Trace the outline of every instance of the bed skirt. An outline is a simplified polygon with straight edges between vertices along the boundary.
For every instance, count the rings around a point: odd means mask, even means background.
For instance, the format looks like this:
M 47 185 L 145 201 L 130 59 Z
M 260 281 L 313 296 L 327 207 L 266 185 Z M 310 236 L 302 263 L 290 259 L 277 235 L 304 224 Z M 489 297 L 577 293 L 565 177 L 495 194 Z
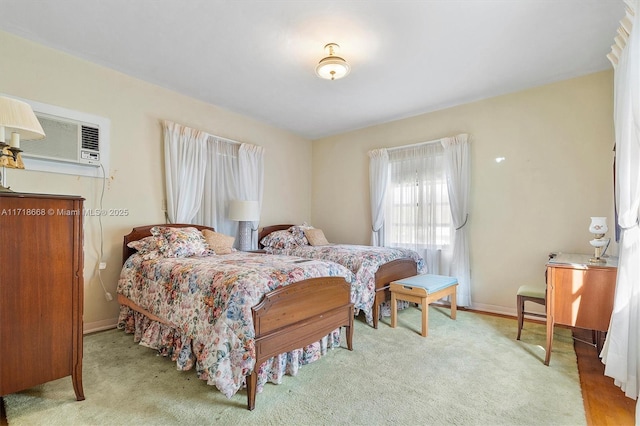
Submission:
M 224 356 L 224 361 L 219 363 L 205 360 L 212 358 L 208 356 L 208 349 L 196 338 L 182 334 L 177 328 L 159 321 L 152 319 L 128 306 L 121 305 L 118 323 L 118 328 L 127 333 L 132 334 L 135 342 L 152 349 L 157 350 L 159 354 L 170 359 L 175 362 L 178 370 L 191 370 L 195 365 L 198 378 L 204 380 L 210 385 L 215 386 L 230 399 L 240 389 L 246 387 L 246 376 L 251 371 L 243 371 L 233 367 L 228 357 Z M 261 392 L 265 383 L 270 382 L 276 384 L 281 384 L 284 375 L 296 376 L 301 366 L 314 362 L 326 354 L 327 350 L 340 346 L 340 329 L 336 329 L 320 341 L 305 347 L 273 357 L 260 365 L 258 371 L 257 392 Z M 249 352 L 255 354 L 254 349 Z

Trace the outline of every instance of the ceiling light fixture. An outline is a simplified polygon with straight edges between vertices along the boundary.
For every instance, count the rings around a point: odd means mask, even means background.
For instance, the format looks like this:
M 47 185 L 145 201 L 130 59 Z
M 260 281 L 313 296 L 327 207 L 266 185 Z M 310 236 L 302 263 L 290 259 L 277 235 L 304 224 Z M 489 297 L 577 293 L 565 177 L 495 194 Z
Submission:
M 325 50 L 329 55 L 320 60 L 316 68 L 316 74 L 323 79 L 334 80 L 345 77 L 350 71 L 350 66 L 343 57 L 335 56 L 335 52 L 339 49 L 339 45 L 335 43 L 330 43 L 325 45 Z

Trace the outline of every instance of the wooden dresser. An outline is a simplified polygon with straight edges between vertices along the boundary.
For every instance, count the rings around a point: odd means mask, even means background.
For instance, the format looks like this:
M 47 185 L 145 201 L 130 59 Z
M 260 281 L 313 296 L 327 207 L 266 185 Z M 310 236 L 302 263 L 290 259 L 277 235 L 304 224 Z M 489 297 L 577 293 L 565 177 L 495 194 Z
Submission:
M 585 254 L 574 254 L 560 253 L 555 257 L 551 258 L 547 264 L 547 298 L 546 302 L 547 324 L 547 335 L 545 364 L 549 365 L 553 339 L 554 325 L 563 325 L 596 331 L 598 333 L 597 344 L 598 353 L 601 351 L 599 333 L 607 331 L 612 313 L 617 275 L 617 257 L 608 257 L 601 263 L 593 263 L 589 261 L 592 256 Z
M 0 396 L 24 390 L 43 383 L 71 375 L 76 400 L 84 400 L 82 380 L 83 296 L 83 198 L 74 196 L 15 193 L 0 193 Z

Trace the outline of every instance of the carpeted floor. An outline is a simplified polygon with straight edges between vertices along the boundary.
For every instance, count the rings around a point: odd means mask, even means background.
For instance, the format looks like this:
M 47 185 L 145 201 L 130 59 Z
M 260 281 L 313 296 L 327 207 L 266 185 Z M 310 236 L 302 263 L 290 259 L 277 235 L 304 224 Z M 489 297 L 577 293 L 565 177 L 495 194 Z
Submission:
M 195 377 L 195 371 L 178 372 L 173 363 L 157 355 L 153 350 L 134 344 L 131 335 L 112 330 L 85 336 L 83 380 L 86 401 L 76 402 L 70 378 L 65 378 L 4 397 L 9 426 L 33 425 L 252 424 L 314 424 L 529 425 L 582 425 L 586 423 L 575 356 L 570 330 L 557 328 L 550 367 L 544 366 L 545 329 L 543 325 L 526 323 L 521 341 L 515 341 L 516 320 L 460 311 L 456 321 L 449 319 L 449 309 L 431 306 L 428 338 L 420 337 L 420 310 L 414 307 L 400 312 L 398 328 L 391 329 L 386 318 L 377 331 L 357 319 L 354 337 L 354 352 L 338 347 L 318 361 L 303 367 L 296 377 L 287 376 L 281 385 L 267 384 L 257 398 L 255 411 L 246 410 L 246 394 L 243 390 L 230 399 Z

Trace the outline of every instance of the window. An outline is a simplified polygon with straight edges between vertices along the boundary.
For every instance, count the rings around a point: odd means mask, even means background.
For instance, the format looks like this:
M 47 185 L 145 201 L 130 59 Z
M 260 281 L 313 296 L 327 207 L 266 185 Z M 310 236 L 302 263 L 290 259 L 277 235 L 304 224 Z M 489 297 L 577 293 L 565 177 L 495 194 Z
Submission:
M 418 251 L 426 260 L 430 273 L 439 273 L 447 263 L 446 259 L 450 257 L 453 235 L 454 233 L 448 195 L 447 182 L 443 163 L 444 159 L 444 150 L 440 142 L 418 146 L 389 150 L 389 183 L 387 188 L 385 212 L 385 228 L 387 245 L 408 248 Z

